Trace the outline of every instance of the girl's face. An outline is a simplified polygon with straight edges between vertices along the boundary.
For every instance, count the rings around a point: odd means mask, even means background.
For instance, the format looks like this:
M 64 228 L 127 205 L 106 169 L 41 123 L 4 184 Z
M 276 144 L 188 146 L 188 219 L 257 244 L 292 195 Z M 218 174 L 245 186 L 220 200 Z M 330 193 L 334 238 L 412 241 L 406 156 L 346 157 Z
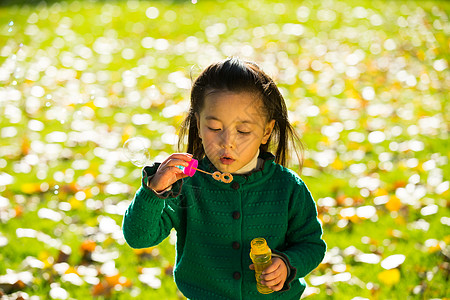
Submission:
M 237 92 L 222 91 L 218 92 L 206 93 L 203 110 L 196 116 L 199 133 L 206 155 L 209 159 L 219 171 L 232 173 L 237 171 L 250 162 L 256 154 L 261 144 L 265 144 L 269 138 L 275 123 L 274 120 L 267 121 L 263 110 L 262 101 L 252 93 L 246 92 Z

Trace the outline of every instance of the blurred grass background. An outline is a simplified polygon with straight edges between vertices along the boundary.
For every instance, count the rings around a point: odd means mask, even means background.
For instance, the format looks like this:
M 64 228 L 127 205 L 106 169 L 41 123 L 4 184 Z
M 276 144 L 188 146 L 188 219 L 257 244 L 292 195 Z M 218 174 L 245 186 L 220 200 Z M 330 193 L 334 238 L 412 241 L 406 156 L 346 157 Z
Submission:
M 175 233 L 158 247 L 135 251 L 125 244 L 120 228 L 122 215 L 140 184 L 140 171 L 124 156 L 122 145 L 131 137 L 141 137 L 149 147 L 150 160 L 159 161 L 175 150 L 177 129 L 187 110 L 191 80 L 207 65 L 230 56 L 237 56 L 257 62 L 275 79 L 287 101 L 291 120 L 302 136 L 307 148 L 302 176 L 317 201 L 328 249 L 324 262 L 306 278 L 309 286 L 303 297 L 316 299 L 448 299 L 450 243 L 449 188 L 449 66 L 450 4 L 445 1 L 206 1 L 2 1 L 0 11 L 0 296 L 6 299 L 131 299 L 182 299 L 172 279 Z

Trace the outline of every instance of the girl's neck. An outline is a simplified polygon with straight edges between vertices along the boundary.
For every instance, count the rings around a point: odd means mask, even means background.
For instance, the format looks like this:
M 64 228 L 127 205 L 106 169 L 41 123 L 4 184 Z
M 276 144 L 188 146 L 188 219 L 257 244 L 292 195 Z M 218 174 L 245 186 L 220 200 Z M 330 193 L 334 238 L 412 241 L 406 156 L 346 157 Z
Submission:
M 243 174 L 248 173 L 254 170 L 258 167 L 258 157 L 260 152 L 259 148 L 257 152 L 251 161 L 240 169 L 233 173 L 236 174 Z

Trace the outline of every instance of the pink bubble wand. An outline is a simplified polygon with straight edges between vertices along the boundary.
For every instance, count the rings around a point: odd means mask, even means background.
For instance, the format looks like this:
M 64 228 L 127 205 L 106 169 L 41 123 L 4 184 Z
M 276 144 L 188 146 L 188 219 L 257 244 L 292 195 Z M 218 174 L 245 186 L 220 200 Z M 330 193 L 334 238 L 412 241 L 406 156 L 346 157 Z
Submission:
M 197 168 L 198 166 L 198 160 L 194 159 L 190 159 L 192 160 L 188 162 L 188 166 L 186 167 L 179 166 L 179 168 L 183 170 L 183 173 L 191 177 L 198 171 L 212 176 L 214 180 L 225 182 L 223 183 L 228 183 L 232 182 L 233 178 L 233 176 L 229 173 L 222 173 L 218 171 L 211 173 L 205 171 Z

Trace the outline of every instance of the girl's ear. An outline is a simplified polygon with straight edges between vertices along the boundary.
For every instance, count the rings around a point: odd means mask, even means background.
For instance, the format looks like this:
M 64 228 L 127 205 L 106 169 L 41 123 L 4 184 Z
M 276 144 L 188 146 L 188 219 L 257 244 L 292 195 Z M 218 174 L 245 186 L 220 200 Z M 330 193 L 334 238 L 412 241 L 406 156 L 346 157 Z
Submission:
M 266 124 L 262 141 L 262 144 L 266 144 L 270 137 L 270 136 L 275 124 L 275 120 L 273 119 Z
M 199 138 L 202 139 L 200 127 L 200 117 L 198 113 L 195 113 L 196 123 L 198 134 Z

